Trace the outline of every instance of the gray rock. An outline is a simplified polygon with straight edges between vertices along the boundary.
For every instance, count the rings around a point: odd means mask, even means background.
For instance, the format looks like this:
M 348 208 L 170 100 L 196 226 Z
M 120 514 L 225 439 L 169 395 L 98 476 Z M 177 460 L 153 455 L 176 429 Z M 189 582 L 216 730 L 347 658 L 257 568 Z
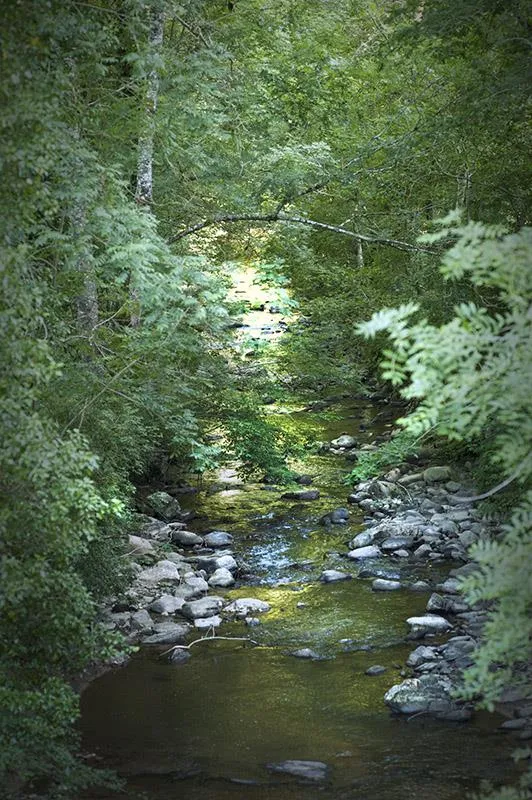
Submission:
M 150 509 L 162 519 L 168 522 L 180 518 L 181 514 L 181 508 L 179 503 L 176 499 L 166 492 L 161 491 L 159 492 L 155 492 L 146 497 L 146 503 Z
M 405 558 L 409 558 L 410 554 L 407 550 L 401 549 L 393 551 L 393 555 L 394 557 Z
M 166 542 L 170 541 L 172 532 L 172 528 L 167 523 L 155 518 L 146 516 L 143 523 L 140 531 L 144 537 L 155 541 Z
M 286 492 L 281 495 L 281 499 L 293 500 L 300 501 L 310 501 L 319 499 L 320 495 L 319 491 L 315 489 L 311 490 L 306 490 L 292 491 Z
M 454 493 L 458 492 L 462 488 L 461 484 L 455 481 L 448 481 L 445 485 L 445 489 L 449 492 Z
M 373 543 L 377 535 L 377 533 L 370 530 L 362 532 L 356 535 L 350 543 L 350 547 L 354 549 L 359 548 L 365 547 Z
M 529 726 L 529 721 L 525 718 L 512 718 L 514 719 L 509 719 L 504 722 L 499 726 L 499 730 L 508 731 L 521 730 Z
M 164 594 L 149 605 L 149 608 L 152 612 L 163 615 L 168 615 L 173 614 L 181 609 L 184 604 L 185 600 L 182 598 L 167 594 Z
M 356 447 L 358 443 L 355 437 L 345 434 L 344 434 L 339 437 L 331 441 L 331 446 L 337 448 L 352 449 Z
M 333 569 L 324 570 L 320 576 L 319 580 L 325 583 L 335 582 L 344 580 L 351 579 L 352 575 Z
M 368 558 L 376 558 L 381 556 L 381 551 L 377 546 L 371 545 L 369 546 L 356 548 L 348 552 L 347 555 L 350 558 L 354 560 L 362 560 Z
M 164 582 L 171 582 L 180 581 L 181 577 L 177 565 L 171 561 L 167 560 L 158 561 L 155 566 L 143 570 L 139 574 L 137 579 L 145 584 L 154 585 Z
M 222 624 L 222 618 L 218 615 L 214 615 L 209 617 L 203 617 L 194 619 L 194 624 L 195 628 L 202 630 L 218 627 Z
M 407 665 L 413 668 L 419 667 L 422 663 L 434 661 L 437 657 L 437 652 L 435 647 L 420 646 L 411 652 L 406 662 Z
M 318 782 L 326 779 L 328 770 L 328 766 L 324 762 L 301 760 L 288 760 L 283 762 L 268 764 L 267 768 L 272 771 L 276 772 L 289 774 L 310 781 L 314 781 Z
M 177 648 L 172 651 L 169 657 L 169 661 L 177 665 L 184 664 L 188 662 L 191 658 L 191 654 L 189 650 Z
M 290 655 L 302 659 L 321 659 L 320 655 L 315 651 L 309 648 L 303 648 L 290 652 Z
M 469 610 L 468 605 L 454 596 L 449 596 L 441 595 L 437 593 L 433 593 L 429 599 L 426 607 L 428 612 L 446 613 L 457 614 Z
M 225 569 L 231 572 L 238 570 L 238 563 L 232 555 L 224 555 L 217 557 L 214 561 L 216 569 Z
M 215 548 L 221 547 L 225 547 L 229 545 L 233 542 L 233 536 L 227 532 L 221 531 L 214 531 L 207 534 L 204 538 L 204 542 L 205 546 Z
M 156 552 L 152 543 L 149 539 L 133 535 L 129 535 L 128 539 L 131 550 L 128 554 L 129 556 L 134 558 L 148 555 L 152 555 Z
M 137 611 L 131 615 L 131 629 L 143 632 L 151 632 L 154 627 L 154 623 L 149 614 L 145 609 L 142 609 Z
M 200 594 L 208 591 L 208 584 L 206 580 L 198 575 L 192 574 L 186 575 L 184 586 L 189 587 L 195 591 L 195 593 Z
M 184 530 L 178 529 L 172 529 L 172 541 L 177 544 L 187 547 L 198 545 L 202 545 L 203 541 L 202 537 L 192 532 Z
M 244 621 L 247 626 L 251 627 L 255 627 L 261 624 L 261 622 L 259 618 L 255 617 L 245 617 Z
M 409 486 L 416 483 L 420 483 L 423 479 L 423 473 L 414 473 L 416 474 L 410 473 L 412 474 L 406 474 L 401 477 L 398 481 L 399 484 L 403 486 Z
M 384 552 L 392 552 L 403 549 L 407 549 L 411 548 L 414 544 L 413 538 L 407 537 L 397 536 L 393 536 L 381 542 L 380 546 Z
M 380 578 L 378 578 L 373 581 L 372 586 L 372 591 L 394 591 L 402 588 L 402 584 L 398 581 L 389 580 Z
M 436 587 L 438 590 L 448 594 L 457 594 L 459 591 L 459 583 L 458 579 L 454 578 L 447 578 L 444 582 L 437 585 Z
M 324 515 L 320 520 L 321 523 L 326 525 L 337 524 L 345 524 L 349 518 L 349 511 L 344 508 L 338 508 Z
M 182 643 L 190 631 L 190 626 L 184 623 L 166 622 L 154 625 L 155 632 L 151 635 L 143 639 L 143 644 L 150 645 L 157 645 Z
M 387 671 L 387 667 L 380 665 L 374 665 L 365 670 L 365 674 L 369 676 L 376 676 L 382 674 Z
M 428 468 L 423 471 L 423 479 L 428 483 L 432 483 L 444 481 L 448 481 L 451 476 L 451 469 L 447 466 L 433 466 Z
M 428 634 L 439 634 L 451 629 L 451 624 L 443 617 L 432 614 L 427 614 L 422 616 L 411 617 L 407 619 L 407 624 L 411 625 L 412 633 L 422 636 Z
M 215 596 L 210 596 L 196 600 L 192 600 L 184 604 L 180 612 L 181 614 L 190 619 L 195 620 L 199 618 L 214 617 L 223 605 L 223 599 Z
M 421 544 L 413 553 L 413 557 L 418 560 L 421 560 L 428 557 L 433 552 L 431 547 L 427 544 Z
M 256 598 L 240 598 L 235 600 L 226 607 L 225 611 L 240 616 L 246 616 L 250 614 L 265 613 L 270 610 L 270 605 L 266 602 Z
M 227 587 L 232 585 L 235 583 L 235 579 L 229 570 L 222 567 L 216 570 L 209 579 L 208 584 L 212 587 Z
M 384 700 L 391 709 L 397 713 L 412 714 L 424 712 L 440 717 L 457 711 L 461 708 L 449 697 L 452 686 L 449 680 L 432 675 L 423 675 L 418 678 L 408 679 L 397 685 L 391 687 L 385 695 Z
M 421 580 L 419 580 L 412 583 L 409 587 L 411 591 L 421 592 L 430 591 L 430 586 L 428 582 Z

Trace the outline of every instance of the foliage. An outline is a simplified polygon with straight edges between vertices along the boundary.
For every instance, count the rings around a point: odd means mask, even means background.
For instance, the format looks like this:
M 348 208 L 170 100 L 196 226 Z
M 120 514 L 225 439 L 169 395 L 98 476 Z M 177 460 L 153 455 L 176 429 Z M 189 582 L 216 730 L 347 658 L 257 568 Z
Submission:
M 466 672 L 465 697 L 481 695 L 484 706 L 491 708 L 505 686 L 527 681 L 523 666 L 530 661 L 532 634 L 532 599 L 527 565 L 532 554 L 532 496 L 529 489 L 532 475 L 532 423 L 528 409 L 532 387 L 530 360 L 532 332 L 529 302 L 532 295 L 530 264 L 532 253 L 532 230 L 525 228 L 515 234 L 505 234 L 501 228 L 472 222 L 459 226 L 454 215 L 441 223 L 442 231 L 431 235 L 432 240 L 446 235 L 456 237 L 456 244 L 443 256 L 442 271 L 449 281 L 467 275 L 473 284 L 497 289 L 497 304 L 494 311 L 468 303 L 457 306 L 453 320 L 437 328 L 422 320 L 413 323 L 408 320 L 417 310 L 415 304 L 376 313 L 370 321 L 359 326 L 358 331 L 367 337 L 386 330 L 394 346 L 384 352 L 383 373 L 407 399 L 419 401 L 417 407 L 400 422 L 414 437 L 432 429 L 452 440 L 467 441 L 482 435 L 489 427 L 496 432 L 489 447 L 503 483 L 515 481 L 520 490 L 519 502 L 496 540 L 480 540 L 470 551 L 481 568 L 464 582 L 463 589 L 470 602 L 485 601 L 491 602 L 485 640 L 474 656 L 474 665 Z
M 357 463 L 353 470 L 346 476 L 345 482 L 351 484 L 374 477 L 379 476 L 384 470 L 402 463 L 410 456 L 415 455 L 419 445 L 418 439 L 404 431 L 400 431 L 397 435 L 379 446 L 376 452 L 368 452 L 360 451 L 357 456 Z

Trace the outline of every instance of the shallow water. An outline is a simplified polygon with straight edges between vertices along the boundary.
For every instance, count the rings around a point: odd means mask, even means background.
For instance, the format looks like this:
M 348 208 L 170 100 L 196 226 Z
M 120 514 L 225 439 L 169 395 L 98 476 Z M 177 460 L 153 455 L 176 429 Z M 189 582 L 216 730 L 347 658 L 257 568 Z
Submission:
M 257 644 L 222 641 L 201 642 L 193 646 L 191 660 L 183 666 L 171 665 L 158 649 L 144 649 L 123 669 L 108 673 L 91 684 L 82 695 L 82 729 L 85 748 L 129 778 L 125 794 L 94 793 L 86 797 L 142 797 L 146 800 L 186 799 L 219 800 L 315 798 L 381 800 L 425 799 L 461 800 L 486 777 L 498 783 L 516 776 L 509 754 L 513 744 L 494 730 L 499 719 L 478 713 L 468 725 L 437 722 L 420 715 L 410 719 L 392 717 L 381 699 L 386 689 L 397 682 L 412 644 L 406 641 L 405 618 L 424 610 L 428 595 L 405 592 L 371 593 L 370 582 L 356 578 L 358 567 L 344 558 L 346 543 L 362 526 L 362 516 L 352 512 L 348 525 L 327 528 L 319 523 L 320 515 L 345 502 L 347 490 L 340 481 L 349 466 L 336 456 L 309 456 L 304 470 L 316 476 L 314 484 L 323 493 L 320 501 L 303 504 L 280 499 L 280 491 L 267 491 L 261 486 L 242 486 L 227 472 L 228 489 L 214 494 L 203 492 L 189 502 L 204 516 L 197 521 L 197 530 L 221 526 L 235 535 L 235 553 L 248 564 L 255 583 L 220 593 L 229 598 L 252 596 L 267 600 L 272 607 L 256 628 L 237 621 L 222 627 L 220 635 L 252 638 Z M 367 404 L 337 407 L 338 419 L 309 413 L 285 414 L 290 424 L 305 425 L 317 439 L 330 439 L 343 432 L 358 433 L 359 422 L 374 417 L 378 410 Z M 268 772 L 266 764 L 287 759 L 312 759 L 326 762 L 331 769 L 325 786 L 298 783 L 294 778 Z M 315 581 L 324 567 L 336 567 L 353 574 L 354 580 L 325 585 Z M 440 578 L 446 568 L 400 566 L 402 577 Z M 309 646 L 322 657 L 311 661 L 294 658 L 289 651 Z M 367 667 L 379 663 L 388 668 L 380 677 L 365 676 Z M 377 565 L 397 572 L 397 564 L 382 558 Z

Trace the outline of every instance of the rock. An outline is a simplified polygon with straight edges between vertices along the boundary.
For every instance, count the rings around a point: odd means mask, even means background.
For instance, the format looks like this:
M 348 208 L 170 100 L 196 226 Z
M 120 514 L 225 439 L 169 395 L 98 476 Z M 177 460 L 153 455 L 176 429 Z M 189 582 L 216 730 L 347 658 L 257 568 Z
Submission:
M 382 578 L 386 580 L 399 580 L 400 576 L 398 572 L 389 569 L 374 567 L 365 567 L 359 571 L 358 576 L 360 578 Z
M 407 624 L 411 625 L 412 633 L 415 635 L 423 636 L 427 634 L 440 634 L 452 628 L 451 624 L 443 617 L 432 614 L 427 614 L 423 616 L 413 617 L 407 618 Z
M 191 659 L 191 654 L 189 650 L 177 648 L 172 651 L 169 657 L 169 661 L 174 664 L 178 665 L 187 663 Z
M 194 624 L 195 628 L 204 630 L 212 628 L 219 627 L 222 622 L 222 618 L 218 615 L 212 615 L 214 616 L 197 618 L 194 620 Z
M 235 579 L 229 570 L 222 567 L 216 570 L 210 578 L 208 582 L 209 586 L 214 587 L 227 587 L 232 585 L 235 583 Z
M 509 719 L 504 722 L 499 726 L 499 730 L 510 731 L 521 730 L 525 728 L 529 725 L 529 721 L 525 718 L 512 718 L 514 719 Z
M 378 578 L 373 581 L 372 586 L 372 591 L 394 591 L 402 588 L 402 584 L 398 581 L 389 580 L 380 578 Z
M 165 615 L 173 614 L 181 609 L 184 604 L 185 600 L 182 598 L 167 594 L 164 594 L 149 605 L 149 609 L 153 612 L 158 614 Z
M 199 575 L 191 574 L 186 576 L 184 586 L 189 587 L 194 590 L 196 594 L 200 594 L 208 591 L 208 585 L 207 581 Z
M 179 502 L 167 492 L 162 491 L 155 492 L 146 497 L 146 503 L 152 511 L 162 519 L 168 522 L 176 519 L 180 519 L 181 515 L 181 508 Z
M 171 561 L 177 565 L 182 566 L 185 562 L 185 558 L 182 554 L 175 552 L 165 552 L 165 560 Z
M 206 535 L 203 539 L 205 546 L 213 548 L 225 547 L 229 545 L 233 542 L 233 536 L 227 532 L 221 531 L 212 531 Z
M 188 547 L 204 544 L 201 536 L 189 531 L 178 529 L 173 529 L 171 537 L 173 543 Z
M 420 592 L 430 591 L 430 586 L 428 582 L 421 580 L 412 583 L 409 587 L 411 591 L 415 591 Z
M 154 627 L 154 623 L 149 614 L 145 609 L 142 609 L 137 611 L 131 615 L 131 629 L 143 632 L 151 632 Z
M 364 532 L 357 534 L 349 544 L 350 547 L 354 549 L 365 547 L 373 543 L 377 535 L 376 532 L 370 531 L 364 531 Z
M 309 475 L 300 475 L 295 478 L 295 482 L 301 485 L 311 485 L 313 482 L 313 477 Z
M 184 623 L 167 622 L 154 625 L 155 632 L 151 635 L 143 639 L 143 644 L 156 645 L 182 643 L 190 631 L 190 626 Z
M 235 614 L 238 616 L 246 616 L 251 613 L 265 613 L 270 610 L 270 606 L 267 602 L 254 598 L 240 598 L 235 600 L 226 607 L 225 611 Z
M 406 474 L 399 478 L 398 483 L 403 486 L 409 486 L 416 483 L 423 481 L 423 473 L 414 473 L 416 474 L 410 473 L 412 474 Z
M 170 582 L 180 581 L 181 577 L 177 565 L 171 561 L 167 560 L 158 561 L 155 566 L 143 570 L 139 574 L 137 580 L 138 580 L 145 584 L 154 585 L 167 581 Z
M 216 569 L 225 569 L 231 572 L 238 570 L 238 564 L 234 557 L 230 555 L 224 555 L 216 558 L 214 562 Z
M 345 524 L 349 518 L 349 511 L 344 508 L 337 508 L 321 517 L 320 522 L 325 525 L 338 524 Z
M 454 493 L 459 492 L 462 487 L 460 483 L 453 481 L 448 481 L 445 485 L 445 489 L 449 492 Z
M 346 434 L 342 434 L 341 436 L 331 441 L 331 446 L 337 448 L 352 449 L 356 447 L 358 443 L 356 438 L 352 436 Z
M 352 575 L 333 569 L 328 570 L 324 570 L 320 576 L 319 581 L 326 583 L 335 582 L 344 580 L 351 579 Z
M 459 591 L 459 583 L 458 579 L 454 578 L 447 578 L 444 582 L 437 585 L 436 587 L 438 590 L 448 594 L 457 594 Z
M 393 555 L 394 557 L 405 558 L 409 558 L 410 554 L 407 550 L 401 549 L 393 551 Z
M 314 781 L 318 782 L 326 779 L 328 770 L 328 766 L 324 762 L 301 760 L 288 760 L 280 763 L 267 764 L 267 768 L 272 771 L 289 774 L 310 781 Z
M 406 662 L 407 665 L 413 668 L 419 667 L 422 663 L 434 661 L 437 657 L 437 653 L 434 647 L 420 646 L 411 652 Z
M 309 648 L 302 648 L 297 650 L 290 652 L 290 655 L 298 658 L 305 659 L 321 659 L 320 655 L 315 651 Z
M 144 520 L 141 530 L 143 536 L 149 539 L 157 541 L 166 542 L 170 541 L 172 532 L 172 528 L 165 522 L 151 517 L 142 515 L 142 519 Z
M 459 708 L 450 696 L 451 686 L 450 682 L 441 679 L 433 675 L 424 675 L 419 678 L 408 679 L 397 685 L 392 686 L 384 696 L 385 703 L 396 713 L 411 714 L 424 712 L 433 714 L 437 716 L 455 711 Z
M 149 539 L 133 535 L 129 535 L 128 539 L 130 548 L 133 550 L 128 553 L 129 556 L 134 558 L 147 555 L 152 555 L 156 552 L 151 541 Z
M 247 626 L 251 627 L 255 627 L 261 624 L 261 622 L 259 618 L 255 617 L 245 617 L 244 621 Z
M 281 495 L 281 499 L 284 499 L 300 501 L 310 501 L 314 500 L 319 499 L 320 495 L 319 491 L 315 489 L 311 490 L 307 490 L 293 491 L 286 492 Z
M 368 558 L 377 558 L 381 556 L 381 551 L 377 546 L 371 545 L 370 546 L 360 547 L 352 550 L 347 553 L 348 558 L 355 560 L 362 560 Z
M 429 599 L 426 608 L 428 612 L 448 613 L 457 614 L 470 610 L 467 604 L 453 596 L 444 596 L 434 592 Z
M 384 552 L 392 552 L 403 549 L 408 549 L 413 546 L 414 542 L 412 538 L 408 537 L 396 536 L 392 536 L 382 542 L 380 546 Z
M 180 612 L 182 614 L 186 617 L 193 620 L 214 616 L 216 615 L 223 605 L 223 599 L 215 596 L 210 596 L 195 600 L 189 601 L 184 604 Z
M 421 544 L 413 553 L 413 557 L 418 560 L 421 560 L 428 557 L 433 552 L 431 547 L 427 544 Z
M 380 665 L 374 665 L 365 670 L 365 674 L 369 676 L 376 676 L 384 673 L 388 669 L 384 666 Z
M 423 471 L 423 479 L 428 483 L 432 483 L 444 481 L 448 481 L 451 476 L 451 469 L 447 466 L 433 466 L 429 467 Z

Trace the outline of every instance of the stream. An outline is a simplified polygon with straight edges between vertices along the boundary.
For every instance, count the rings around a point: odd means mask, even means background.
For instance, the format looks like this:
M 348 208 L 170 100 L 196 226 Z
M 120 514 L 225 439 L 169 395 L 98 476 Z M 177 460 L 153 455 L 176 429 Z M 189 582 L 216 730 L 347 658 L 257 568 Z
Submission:
M 318 520 L 325 513 L 345 503 L 348 488 L 341 481 L 351 466 L 342 455 L 309 454 L 299 468 L 313 477 L 312 488 L 320 489 L 320 500 L 305 503 L 281 499 L 281 488 L 241 482 L 234 471 L 226 470 L 185 501 L 199 516 L 190 527 L 198 532 L 221 529 L 234 534 L 234 556 L 247 565 L 254 579 L 242 585 L 210 592 L 225 598 L 254 597 L 268 601 L 272 609 L 252 628 L 240 620 L 226 623 L 216 631 L 220 636 L 253 638 L 257 645 L 239 641 L 210 641 L 193 646 L 188 663 L 173 664 L 160 654 L 169 648 L 143 646 L 124 668 L 112 670 L 92 682 L 83 693 L 81 725 L 84 749 L 128 779 L 124 793 L 93 791 L 83 797 L 206 800 L 294 800 L 301 798 L 380 800 L 462 800 L 485 779 L 499 783 L 516 778 L 510 755 L 514 743 L 496 730 L 500 717 L 477 712 L 470 723 L 440 722 L 421 715 L 394 717 L 382 701 L 386 689 L 402 680 L 401 671 L 414 644 L 406 639 L 406 617 L 424 612 L 429 593 L 407 591 L 372 593 L 370 580 L 356 578 L 361 567 L 346 559 L 347 542 L 363 529 L 363 512 L 352 506 L 347 524 L 324 527 Z M 277 407 L 270 411 L 317 440 L 326 441 L 348 432 L 369 443 L 393 423 L 394 410 L 362 400 L 343 401 L 324 412 Z M 301 783 L 296 777 L 267 770 L 266 764 L 297 758 L 325 762 L 329 768 L 326 783 Z M 424 578 L 433 583 L 446 577 L 450 564 L 380 562 L 379 566 L 410 580 Z M 352 573 L 354 579 L 324 585 L 317 579 L 325 567 Z M 304 660 L 289 654 L 295 649 L 308 647 L 320 654 L 320 659 Z M 369 676 L 364 671 L 375 663 L 387 668 L 381 675 Z

